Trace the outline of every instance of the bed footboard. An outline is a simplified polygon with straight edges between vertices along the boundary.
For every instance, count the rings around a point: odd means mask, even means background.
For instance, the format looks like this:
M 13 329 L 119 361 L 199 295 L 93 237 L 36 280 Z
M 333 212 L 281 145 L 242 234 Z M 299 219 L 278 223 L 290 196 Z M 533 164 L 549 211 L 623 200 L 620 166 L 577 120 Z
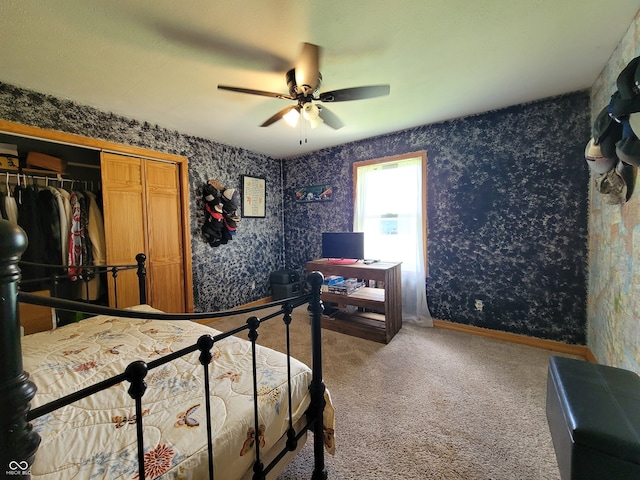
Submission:
M 253 314 L 261 309 L 279 306 L 280 311 L 267 314 L 262 318 L 251 316 L 244 326 L 212 336 L 208 333 L 200 337 L 197 343 L 150 361 L 135 361 L 122 373 L 35 408 L 31 409 L 30 404 L 36 395 L 37 388 L 24 370 L 18 300 L 44 306 L 66 309 L 76 306 L 81 312 L 135 319 L 139 322 L 151 320 L 201 320 L 222 317 L 232 312 L 211 312 L 196 314 L 170 314 L 112 309 L 106 307 L 38 296 L 19 291 L 20 273 L 18 262 L 27 245 L 26 236 L 21 227 L 0 219 L 0 347 L 5 356 L 0 364 L 0 403 L 3 413 L 0 429 L 0 472 L 30 479 L 30 473 L 41 439 L 29 422 L 57 409 L 70 404 L 125 380 L 130 383 L 129 394 L 135 401 L 139 478 L 145 479 L 145 455 L 142 431 L 143 414 L 141 400 L 146 388 L 145 378 L 146 372 L 200 349 L 200 362 L 204 368 L 204 383 L 208 385 L 207 367 L 211 362 L 211 349 L 215 342 L 219 342 L 242 331 L 247 331 L 253 350 L 253 378 L 254 432 L 258 432 L 263 425 L 258 425 L 258 388 L 256 382 L 256 348 L 257 330 L 261 323 L 281 315 L 286 326 L 288 379 L 289 429 L 286 433 L 286 446 L 269 465 L 263 465 L 260 455 L 260 442 L 255 441 L 255 461 L 253 465 L 253 479 L 263 479 L 289 451 L 295 451 L 298 439 L 309 429 L 314 433 L 314 466 L 312 480 L 325 480 L 327 476 L 324 459 L 325 434 L 324 413 L 329 400 L 323 380 L 322 363 L 321 319 L 323 311 L 321 298 L 322 274 L 316 271 L 308 275 L 311 293 L 260 306 L 234 310 L 233 314 Z M 305 426 L 298 432 L 293 427 L 291 392 L 291 359 L 289 345 L 289 326 L 293 309 L 308 304 L 311 317 L 312 371 L 304 365 L 306 378 L 304 386 L 308 388 Z M 209 454 L 209 476 L 213 479 L 213 459 Z M 207 412 L 207 430 L 211 429 L 210 421 L 211 415 Z M 29 343 L 25 338 L 24 351 L 29 352 Z M 212 452 L 211 435 L 208 435 L 209 452 Z M 207 385 L 205 398 L 209 399 L 209 389 Z M 38 375 L 34 373 L 34 381 L 38 383 Z M 44 440 L 49 437 L 41 430 Z

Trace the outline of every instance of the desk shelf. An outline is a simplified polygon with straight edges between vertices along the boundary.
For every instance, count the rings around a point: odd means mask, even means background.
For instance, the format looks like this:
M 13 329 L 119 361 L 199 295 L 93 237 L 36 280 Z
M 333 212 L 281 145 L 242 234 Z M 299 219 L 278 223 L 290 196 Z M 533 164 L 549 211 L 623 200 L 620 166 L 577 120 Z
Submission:
M 400 329 L 402 324 L 401 291 L 401 267 L 399 262 L 378 262 L 366 265 L 360 262 L 354 264 L 344 265 L 328 263 L 326 259 L 312 261 L 307 263 L 307 272 L 320 271 L 325 277 L 331 275 L 338 275 L 344 278 L 354 278 L 363 279 L 368 284 L 369 280 L 383 282 L 384 288 L 362 287 L 349 295 L 343 295 L 326 292 L 322 292 L 322 300 L 326 303 L 336 303 L 339 307 L 349 305 L 358 307 L 367 311 L 348 312 L 341 310 L 332 314 L 323 315 L 322 326 L 328 329 L 355 336 L 387 344 Z
M 385 289 L 362 287 L 351 294 L 347 295 L 337 294 L 326 292 L 322 292 L 322 301 L 329 302 L 340 304 L 353 305 L 364 308 L 378 311 L 384 305 L 385 297 Z M 380 311 L 384 312 L 384 308 Z

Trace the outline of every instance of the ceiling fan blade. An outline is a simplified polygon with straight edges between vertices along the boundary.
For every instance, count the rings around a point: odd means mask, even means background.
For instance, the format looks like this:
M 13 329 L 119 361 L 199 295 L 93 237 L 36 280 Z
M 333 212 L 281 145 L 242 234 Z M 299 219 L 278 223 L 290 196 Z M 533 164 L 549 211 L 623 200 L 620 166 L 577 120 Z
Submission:
M 202 51 L 217 64 L 221 63 L 233 67 L 271 72 L 281 72 L 291 67 L 291 59 L 280 56 L 259 46 L 237 41 L 231 41 L 229 37 L 210 30 L 198 29 L 193 26 L 181 27 L 170 21 L 165 22 L 159 22 L 149 19 L 149 27 L 153 28 L 161 35 L 176 45 L 182 46 L 186 55 L 198 55 Z M 197 60 L 202 62 L 202 58 L 198 56 Z
M 241 93 L 264 96 L 281 99 L 292 100 L 296 99 L 288 95 L 258 90 L 249 89 L 222 85 L 218 85 L 218 89 L 226 90 Z
M 262 124 L 259 126 L 266 127 L 271 125 L 282 118 L 288 113 L 292 110 L 296 110 L 300 113 L 300 107 L 296 105 L 292 105 L 281 110 L 274 115 L 268 119 Z
M 323 120 L 325 124 L 334 129 L 337 130 L 343 127 L 344 125 L 340 119 L 333 113 L 324 106 L 319 108 L 319 117 Z
M 299 89 L 303 89 L 305 91 L 299 92 L 307 95 L 312 94 L 314 90 L 318 87 L 319 71 L 319 65 L 320 47 L 316 45 L 304 42 L 301 54 L 295 66 L 296 83 Z
M 389 95 L 390 91 L 390 85 L 378 85 L 374 86 L 368 86 L 358 87 L 336 90 L 329 92 L 320 93 L 318 100 L 325 102 L 333 102 L 348 101 L 366 99 Z

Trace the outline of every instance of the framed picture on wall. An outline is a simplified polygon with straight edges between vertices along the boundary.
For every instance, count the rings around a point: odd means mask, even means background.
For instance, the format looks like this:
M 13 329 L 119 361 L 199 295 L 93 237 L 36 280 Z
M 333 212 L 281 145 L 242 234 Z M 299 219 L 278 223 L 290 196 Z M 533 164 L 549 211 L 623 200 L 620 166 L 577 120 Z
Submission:
M 295 199 L 296 203 L 322 202 L 331 201 L 333 200 L 333 189 L 332 185 L 322 184 L 324 185 L 316 185 L 300 187 L 295 190 Z
M 255 177 L 243 175 L 242 178 L 242 199 L 241 216 L 244 217 L 265 218 L 266 179 L 259 177 Z

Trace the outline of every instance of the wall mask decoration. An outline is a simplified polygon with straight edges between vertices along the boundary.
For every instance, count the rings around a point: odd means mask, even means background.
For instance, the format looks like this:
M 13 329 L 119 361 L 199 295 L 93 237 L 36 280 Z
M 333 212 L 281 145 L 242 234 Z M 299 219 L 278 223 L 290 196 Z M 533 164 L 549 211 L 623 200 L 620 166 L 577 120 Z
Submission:
M 217 247 L 226 244 L 233 239 L 237 232 L 237 226 L 240 219 L 237 213 L 240 203 L 240 196 L 238 192 L 235 188 L 226 188 L 217 180 L 211 178 L 203 187 L 203 198 L 205 214 L 205 220 L 202 228 L 202 232 L 206 242 L 213 247 Z

